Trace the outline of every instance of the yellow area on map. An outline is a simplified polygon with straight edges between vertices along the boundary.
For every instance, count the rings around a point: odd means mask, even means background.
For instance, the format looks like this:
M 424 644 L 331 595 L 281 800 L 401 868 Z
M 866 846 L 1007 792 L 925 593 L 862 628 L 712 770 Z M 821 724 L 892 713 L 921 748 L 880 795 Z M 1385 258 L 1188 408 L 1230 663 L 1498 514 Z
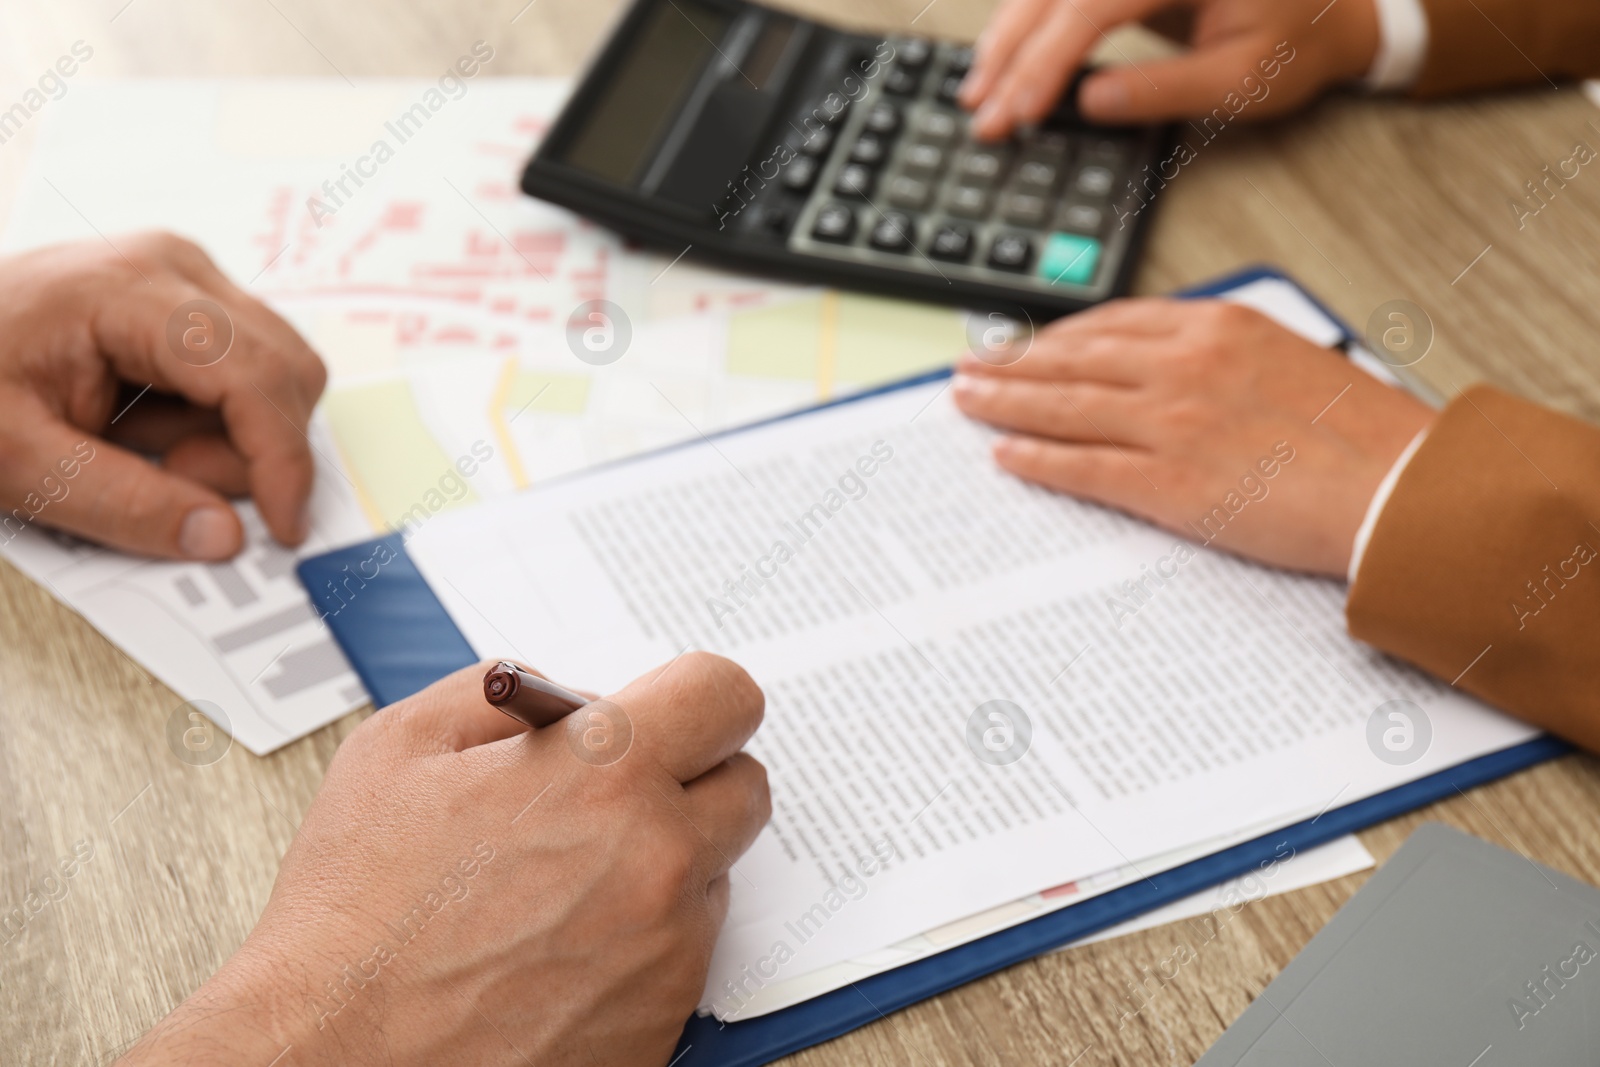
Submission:
M 587 409 L 591 382 L 587 376 L 556 374 L 539 371 L 519 369 L 510 383 L 503 400 L 506 419 L 513 418 L 523 410 L 578 415 Z
M 950 364 L 968 347 L 963 313 L 950 309 L 863 295 L 832 292 L 732 314 L 729 319 L 727 370 L 730 375 L 817 381 L 820 397 L 832 396 L 835 383 L 853 386 L 878 384 Z
M 324 408 L 344 462 L 368 519 L 379 529 L 397 529 L 404 519 L 416 520 L 419 506 L 427 515 L 477 501 L 477 495 L 463 479 L 445 477 L 455 473 L 453 463 L 429 431 L 418 408 L 409 383 L 402 379 L 340 388 L 326 396 Z
M 363 321 L 344 313 L 328 311 L 315 314 L 309 335 L 315 348 L 322 355 L 336 379 L 389 372 L 399 368 L 400 360 L 394 323 L 386 321 Z
M 489 419 L 515 486 L 520 489 L 528 487 L 530 482 L 510 429 L 511 423 L 527 410 L 558 414 L 581 415 L 587 409 L 591 382 L 587 376 L 557 374 L 523 369 L 513 356 L 505 361 L 490 401 Z

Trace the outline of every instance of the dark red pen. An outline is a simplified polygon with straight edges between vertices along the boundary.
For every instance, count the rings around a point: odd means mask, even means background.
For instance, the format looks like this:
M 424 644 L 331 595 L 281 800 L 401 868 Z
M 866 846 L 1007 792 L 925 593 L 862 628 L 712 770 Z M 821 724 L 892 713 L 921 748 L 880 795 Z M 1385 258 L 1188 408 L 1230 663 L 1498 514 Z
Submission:
M 559 720 L 571 712 L 590 703 L 588 699 L 506 661 L 499 661 L 484 677 L 484 694 L 487 702 L 509 716 L 533 728 L 541 728 Z

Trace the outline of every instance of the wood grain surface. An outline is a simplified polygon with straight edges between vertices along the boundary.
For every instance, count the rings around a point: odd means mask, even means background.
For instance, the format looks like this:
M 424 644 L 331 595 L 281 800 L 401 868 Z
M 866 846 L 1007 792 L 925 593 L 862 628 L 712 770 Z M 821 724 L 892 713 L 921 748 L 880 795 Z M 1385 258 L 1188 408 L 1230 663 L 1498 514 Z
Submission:
M 278 863 L 338 744 L 363 717 L 355 714 L 263 760 L 236 748 L 215 765 L 193 768 L 173 758 L 163 731 L 180 700 L 34 583 L 0 564 L 0 910 L 10 910 L 77 841 L 94 849 L 66 890 L 0 949 L 0 1062 L 33 1064 L 106 1063 L 203 980 L 239 944 L 266 900 Z M 1481 378 L 1587 417 L 1600 417 L 1600 300 L 1600 172 L 1585 171 L 1521 230 L 1510 204 L 1545 164 L 1567 158 L 1575 141 L 1600 139 L 1600 112 L 1574 88 L 1545 89 L 1430 105 L 1343 95 L 1287 123 L 1226 130 L 1169 187 L 1135 288 L 1156 294 L 1258 261 L 1285 266 L 1358 327 L 1381 302 L 1404 297 L 1428 310 L 1438 338 L 1417 372 L 1444 395 Z M 615 14 L 616 0 L 227 0 L 0 0 L 0 86 L 18 91 L 79 38 L 96 48 L 92 77 L 433 75 L 476 38 L 494 43 L 496 75 L 576 72 Z M 1184 931 L 1171 926 L 1018 965 L 792 1058 L 799 1065 L 1191 1064 L 1362 882 L 1360 875 L 1248 905 L 1137 1014 L 1129 1015 L 1128 986 L 1173 950 Z M 1381 861 L 1424 819 L 1443 820 L 1589 881 L 1600 881 L 1600 766 L 1574 755 L 1374 828 L 1361 836 Z M 804 11 L 862 26 L 971 38 L 984 24 L 989 4 L 955 0 L 819 0 Z M 34 133 L 0 146 L 0 204 L 10 203 Z

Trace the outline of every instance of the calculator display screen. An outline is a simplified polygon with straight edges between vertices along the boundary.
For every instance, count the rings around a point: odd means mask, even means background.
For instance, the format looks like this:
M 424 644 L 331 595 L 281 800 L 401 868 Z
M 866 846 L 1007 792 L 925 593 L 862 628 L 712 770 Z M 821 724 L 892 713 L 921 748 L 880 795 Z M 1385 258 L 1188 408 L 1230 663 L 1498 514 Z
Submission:
M 607 72 L 609 80 L 586 120 L 563 155 L 564 163 L 619 184 L 634 185 L 680 104 L 711 57 L 732 19 L 729 13 L 684 0 L 658 5 L 644 23 L 618 67 Z

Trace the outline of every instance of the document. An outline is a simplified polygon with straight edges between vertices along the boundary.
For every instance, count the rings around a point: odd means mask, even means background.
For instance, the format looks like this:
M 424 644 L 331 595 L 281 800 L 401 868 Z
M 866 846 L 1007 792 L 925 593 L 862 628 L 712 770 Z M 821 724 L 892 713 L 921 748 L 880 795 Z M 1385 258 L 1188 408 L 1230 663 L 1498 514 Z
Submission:
M 1350 834 L 1308 851 L 1291 855 L 1281 861 L 1269 860 L 1258 870 L 1181 899 L 1067 945 L 1061 951 L 1114 939 L 1152 928 L 1210 914 L 1231 917 L 1251 903 L 1273 896 L 1333 880 L 1375 867 L 1375 859 L 1356 836 Z
M 298 554 L 276 543 L 250 503 L 236 504 L 246 535 L 245 547 L 234 559 L 213 564 L 158 561 L 125 554 L 35 524 L 0 539 L 0 554 L 74 610 L 186 701 L 213 718 L 230 737 L 252 753 L 265 754 L 369 701 L 330 631 L 314 611 L 294 572 Z M 339 471 L 319 457 L 311 511 L 319 518 L 299 555 L 328 551 L 362 536 L 363 524 L 353 502 L 338 491 Z M 325 427 L 312 426 L 312 440 L 329 449 Z M 332 534 L 343 525 L 345 536 Z
M 61 241 L 120 244 L 130 232 L 168 228 L 201 244 L 226 274 L 290 321 L 326 361 L 331 377 L 311 433 L 317 466 L 311 540 L 298 554 L 319 554 L 582 467 L 686 440 L 948 363 L 965 348 L 965 315 L 959 311 L 734 275 L 635 248 L 580 217 L 520 194 L 519 172 L 570 91 L 565 79 L 491 78 L 465 80 L 423 128 L 401 139 L 388 125 L 437 86 L 433 79 L 300 79 L 83 83 L 48 109 L 0 246 L 9 253 Z M 292 574 L 293 563 L 243 502 L 239 509 L 250 539 L 240 559 L 216 566 L 152 561 L 101 549 L 32 525 L 0 532 L 0 554 L 77 611 L 179 695 L 227 716 L 219 725 L 253 753 L 265 754 L 367 703 L 367 696 Z M 622 309 L 625 351 L 605 366 L 579 357 L 569 319 L 596 299 Z M 394 155 L 357 183 L 347 173 L 381 139 Z
M 774 819 L 734 871 L 731 912 L 714 957 L 706 1001 L 720 1017 L 734 1017 L 765 988 L 1048 889 L 1245 830 L 1285 825 L 1534 736 L 1534 731 L 1347 637 L 1341 583 L 1264 569 L 1105 509 L 1030 486 L 997 472 L 988 452 L 994 434 L 957 413 L 944 380 L 934 380 L 606 468 L 430 522 L 411 542 L 411 555 L 479 654 L 521 656 L 565 684 L 608 691 L 694 647 L 735 657 L 767 692 L 767 720 L 750 748 L 771 771 Z M 1298 476 L 1293 441 L 1262 441 L 1274 473 L 1251 491 L 1250 508 L 1272 508 L 1272 486 Z
M 701 1014 L 717 1013 L 725 1021 L 745 1020 L 774 1012 L 861 980 L 962 945 L 1128 885 L 1259 836 L 1253 828 L 1161 855 L 1141 860 L 1045 890 L 838 963 L 790 977 L 773 980 L 734 1002 L 707 1000 L 700 1005 Z M 1181 899 L 1073 943 L 1062 950 L 1109 939 L 1208 913 L 1227 912 L 1218 922 L 1227 921 L 1248 902 L 1333 879 L 1373 866 L 1373 858 L 1353 834 L 1300 854 L 1286 844 L 1257 870 Z

